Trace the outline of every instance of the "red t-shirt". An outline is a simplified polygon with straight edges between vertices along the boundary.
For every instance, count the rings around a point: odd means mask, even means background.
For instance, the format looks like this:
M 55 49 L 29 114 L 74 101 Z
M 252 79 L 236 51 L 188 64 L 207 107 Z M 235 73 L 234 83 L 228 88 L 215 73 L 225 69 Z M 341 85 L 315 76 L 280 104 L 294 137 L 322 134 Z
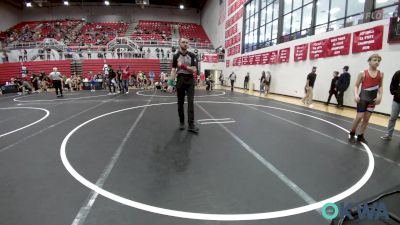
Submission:
M 129 80 L 130 75 L 129 71 L 123 71 L 122 74 L 122 80 Z

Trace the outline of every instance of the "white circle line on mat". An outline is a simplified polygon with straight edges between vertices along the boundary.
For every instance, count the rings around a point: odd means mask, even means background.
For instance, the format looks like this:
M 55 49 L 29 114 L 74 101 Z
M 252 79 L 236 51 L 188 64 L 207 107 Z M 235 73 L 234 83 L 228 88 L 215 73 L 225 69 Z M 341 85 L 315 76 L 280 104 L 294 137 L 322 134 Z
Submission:
M 47 109 L 32 107 L 9 107 L 7 108 L 0 108 L 0 110 L 17 109 L 28 109 L 41 110 L 45 112 L 46 114 L 40 119 L 34 122 L 22 127 L 6 133 L 2 134 L 0 134 L 0 138 L 5 136 L 11 134 L 29 127 L 34 125 L 42 121 L 47 118 L 50 114 L 50 113 Z
M 16 102 L 21 102 L 25 103 L 38 102 L 47 102 L 64 101 L 74 100 L 85 99 L 94 98 L 98 97 L 107 96 L 109 95 L 97 95 L 95 96 L 89 96 L 73 98 L 60 98 L 56 99 L 42 100 L 29 100 L 31 101 L 25 100 L 19 100 L 21 99 L 28 96 L 23 96 L 12 99 Z
M 143 94 L 144 91 L 137 91 L 136 94 L 140 96 L 151 97 L 168 98 L 176 98 L 177 96 L 175 95 L 171 96 L 155 95 L 147 94 Z M 205 97 L 211 97 L 222 96 L 226 94 L 226 92 L 222 91 L 217 91 L 221 93 L 217 94 L 204 95 L 196 96 L 196 95 L 193 97 L 197 98 L 196 97 L 198 98 Z
M 189 219 L 204 220 L 227 221 L 236 221 L 257 220 L 278 218 L 301 214 L 322 208 L 327 203 L 334 203 L 342 200 L 353 194 L 365 185 L 370 178 L 373 172 L 375 163 L 373 155 L 368 145 L 361 143 L 367 152 L 368 160 L 368 166 L 366 171 L 362 177 L 356 183 L 346 190 L 336 195 L 312 204 L 289 209 L 270 212 L 241 214 L 216 214 L 189 212 L 185 211 L 173 210 L 150 205 L 131 200 L 115 194 L 97 186 L 82 176 L 73 168 L 68 159 L 66 153 L 66 148 L 68 141 L 77 130 L 89 123 L 97 119 L 119 112 L 146 107 L 176 104 L 176 102 L 172 102 L 168 103 L 161 103 L 144 105 L 127 108 L 107 113 L 93 118 L 81 124 L 68 133 L 68 134 L 63 140 L 60 149 L 60 156 L 63 164 L 69 173 L 82 184 L 88 188 L 109 199 L 125 205 L 153 213 L 169 216 Z M 321 118 L 299 112 L 281 108 L 263 105 L 251 104 L 236 102 L 204 101 L 195 101 L 198 103 L 223 104 L 229 104 L 249 106 L 268 108 L 289 112 L 313 118 L 332 125 L 347 133 L 349 131 L 336 124 Z

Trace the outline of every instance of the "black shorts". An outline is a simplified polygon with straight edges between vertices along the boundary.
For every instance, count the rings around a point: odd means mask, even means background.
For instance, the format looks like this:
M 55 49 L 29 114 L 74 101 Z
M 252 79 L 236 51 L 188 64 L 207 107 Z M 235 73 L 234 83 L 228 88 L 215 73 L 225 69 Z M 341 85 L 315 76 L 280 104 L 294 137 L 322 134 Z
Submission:
M 357 104 L 357 112 L 373 112 L 375 107 L 375 103 L 374 100 L 377 96 L 378 91 L 376 90 L 369 91 L 363 90 L 362 90 L 360 94 L 360 100 Z
M 374 101 L 368 101 L 360 99 L 359 103 L 357 103 L 357 112 L 363 113 L 364 112 L 370 112 L 372 113 L 374 111 L 375 105 Z

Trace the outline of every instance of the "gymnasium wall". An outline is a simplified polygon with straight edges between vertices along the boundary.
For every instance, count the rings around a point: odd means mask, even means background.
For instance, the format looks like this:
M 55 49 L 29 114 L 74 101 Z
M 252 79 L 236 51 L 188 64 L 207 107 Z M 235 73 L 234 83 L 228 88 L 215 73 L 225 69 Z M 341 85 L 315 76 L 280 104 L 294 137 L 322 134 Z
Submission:
M 205 30 L 212 43 L 216 48 L 220 46 L 224 46 L 224 42 L 225 38 L 224 36 L 225 24 L 225 20 L 220 24 L 219 25 L 220 9 L 219 0 L 208 0 L 203 9 L 201 13 L 201 24 Z M 228 0 L 224 0 L 224 4 Z
M 387 40 L 389 24 L 389 20 L 381 20 L 329 32 L 318 35 L 292 41 L 251 52 L 243 55 L 251 55 L 268 51 L 277 50 L 290 47 L 290 58 L 289 63 L 270 65 L 258 65 L 238 66 L 232 67 L 232 59 L 242 55 L 238 54 L 226 59 L 231 60 L 231 66 L 227 69 L 225 65 L 222 66 L 224 73 L 227 77 L 233 70 L 237 75 L 237 81 L 236 86 L 243 87 L 243 80 L 247 72 L 250 72 L 250 83 L 255 83 L 255 89 L 259 90 L 259 81 L 262 71 L 270 71 L 272 75 L 271 91 L 274 93 L 298 97 L 304 96 L 304 88 L 307 75 L 311 70 L 313 66 L 317 66 L 317 77 L 314 90 L 314 99 L 321 101 L 327 100 L 332 74 L 335 70 L 342 72 L 343 66 L 347 65 L 350 67 L 351 79 L 351 85 L 349 89 L 345 94 L 344 103 L 349 106 L 354 106 L 356 105 L 353 99 L 353 89 L 357 74 L 368 67 L 367 59 L 374 51 L 354 54 L 352 53 L 346 56 L 340 56 L 310 60 L 309 57 L 306 61 L 294 62 L 294 46 L 304 44 L 323 39 L 370 28 L 380 25 L 384 25 L 383 48 L 375 52 L 380 54 L 383 58 L 379 69 L 385 73 L 384 82 L 384 96 L 381 104 L 376 107 L 376 111 L 383 113 L 390 114 L 391 109 L 392 97 L 389 90 L 389 86 L 393 75 L 397 70 L 400 70 L 400 64 L 398 63 L 400 56 L 400 44 L 388 44 Z M 202 70 L 209 69 L 212 64 L 202 64 Z M 224 30 L 219 31 L 224 33 Z
M 0 31 L 3 31 L 8 29 L 8 28 L 17 24 L 21 21 L 20 15 L 22 11 L 12 6 L 1 1 L 0 2 L 0 12 L 1 18 L 0 27 Z
M 99 3 L 99 6 L 86 6 L 82 7 L 78 6 L 72 6 L 64 7 L 66 6 L 47 8 L 24 8 L 21 18 L 22 21 L 49 20 L 66 19 L 66 18 L 73 19 L 80 19 L 84 18 L 89 22 L 115 22 L 122 21 L 130 23 L 138 22 L 140 20 L 174 21 L 181 22 L 195 23 L 200 24 L 200 14 L 194 9 L 184 9 L 186 10 L 164 8 L 148 7 L 144 8 L 144 9 L 132 6 L 105 6 Z

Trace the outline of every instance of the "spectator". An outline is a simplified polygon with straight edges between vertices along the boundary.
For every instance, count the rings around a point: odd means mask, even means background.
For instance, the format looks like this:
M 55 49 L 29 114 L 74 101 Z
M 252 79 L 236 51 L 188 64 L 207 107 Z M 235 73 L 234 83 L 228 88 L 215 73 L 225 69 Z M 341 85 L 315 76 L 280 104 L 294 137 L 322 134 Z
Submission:
M 49 48 L 46 49 L 47 55 L 47 60 L 50 60 L 51 58 L 51 49 Z
M 232 93 L 234 89 L 234 84 L 236 81 L 236 74 L 233 72 L 232 72 L 229 77 L 231 84 L 231 89 Z
M 127 94 L 129 93 L 128 84 L 129 86 L 130 75 L 131 77 L 129 70 L 129 66 L 126 66 L 125 70 L 123 70 L 122 75 L 122 81 L 123 93 Z
M 158 59 L 160 56 L 160 49 L 158 48 L 156 48 L 156 53 Z
M 333 80 L 332 78 L 329 92 L 329 96 L 327 102 L 324 104 L 329 105 L 330 103 L 330 101 L 333 94 L 337 100 L 338 99 L 337 96 L 337 83 L 339 76 L 338 77 L 339 73 L 338 71 L 334 71 L 333 76 Z
M 24 49 L 23 52 L 24 56 L 23 59 L 25 62 L 28 61 L 28 57 L 27 54 L 28 54 L 26 49 Z
M 247 90 L 248 90 L 249 76 L 249 72 L 248 72 L 245 77 L 244 80 L 244 89 Z
M 151 51 L 150 48 L 148 48 L 147 53 L 147 58 L 150 58 Z
M 23 51 L 21 50 L 19 50 L 18 53 L 19 62 L 22 62 L 23 60 Z
M 393 135 L 396 122 L 400 112 L 400 70 L 393 75 L 392 80 L 390 86 L 390 93 L 394 96 L 392 104 L 392 109 L 389 121 L 388 123 L 387 132 L 384 136 L 380 137 L 384 140 L 391 140 Z
M 224 77 L 222 71 L 219 77 L 219 80 L 222 87 L 224 83 Z
M 338 80 L 337 89 L 337 97 L 338 103 L 337 107 L 339 108 L 343 108 L 343 99 L 344 93 L 348 88 L 350 84 L 351 75 L 348 73 L 349 68 L 348 66 L 344 66 L 343 68 L 343 72 L 340 76 Z
M 87 51 L 88 59 L 91 59 L 91 48 L 89 47 Z
M 301 101 L 304 102 L 302 103 L 308 106 L 311 105 L 313 97 L 313 89 L 317 74 L 316 73 L 316 67 L 313 67 L 312 70 L 312 72 L 308 74 L 305 89 L 305 94 L 304 99 L 303 97 Z

